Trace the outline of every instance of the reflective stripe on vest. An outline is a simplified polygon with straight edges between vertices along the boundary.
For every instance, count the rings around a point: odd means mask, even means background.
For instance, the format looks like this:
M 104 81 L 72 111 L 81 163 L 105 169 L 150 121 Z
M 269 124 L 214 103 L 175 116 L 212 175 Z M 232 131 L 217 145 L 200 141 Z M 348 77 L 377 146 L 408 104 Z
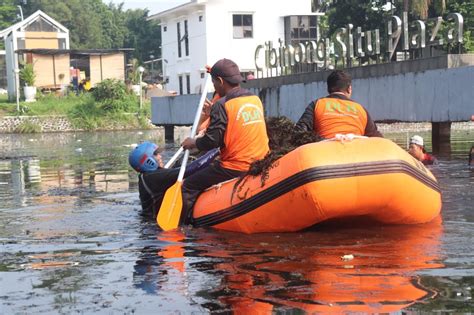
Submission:
M 364 108 L 359 104 L 353 101 L 334 98 L 320 98 L 315 105 L 314 116 L 314 129 L 317 134 L 326 139 L 332 138 L 337 134 L 346 134 L 351 133 L 357 135 L 364 135 L 367 122 L 367 114 Z

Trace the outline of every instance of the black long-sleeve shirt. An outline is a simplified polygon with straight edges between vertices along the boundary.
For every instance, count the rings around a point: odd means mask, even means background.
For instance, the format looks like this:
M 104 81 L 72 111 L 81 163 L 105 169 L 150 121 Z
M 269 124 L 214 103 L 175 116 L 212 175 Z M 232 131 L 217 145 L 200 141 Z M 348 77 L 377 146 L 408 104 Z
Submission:
M 196 139 L 196 147 L 201 151 L 206 151 L 218 147 L 223 149 L 224 143 L 224 137 L 227 127 L 228 119 L 226 110 L 224 104 L 228 101 L 234 98 L 253 95 L 250 91 L 243 89 L 238 86 L 227 93 L 227 95 L 221 98 L 211 107 L 210 118 L 210 124 L 203 136 Z

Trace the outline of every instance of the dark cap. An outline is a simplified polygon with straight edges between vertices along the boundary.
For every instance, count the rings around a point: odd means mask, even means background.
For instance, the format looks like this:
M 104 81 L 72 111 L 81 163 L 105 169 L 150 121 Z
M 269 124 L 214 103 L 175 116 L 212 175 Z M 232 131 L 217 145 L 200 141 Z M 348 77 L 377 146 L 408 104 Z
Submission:
M 237 84 L 245 81 L 241 75 L 239 68 L 236 63 L 229 59 L 224 58 L 216 62 L 212 67 L 210 71 L 211 76 L 216 77 L 220 77 L 224 80 L 232 84 Z

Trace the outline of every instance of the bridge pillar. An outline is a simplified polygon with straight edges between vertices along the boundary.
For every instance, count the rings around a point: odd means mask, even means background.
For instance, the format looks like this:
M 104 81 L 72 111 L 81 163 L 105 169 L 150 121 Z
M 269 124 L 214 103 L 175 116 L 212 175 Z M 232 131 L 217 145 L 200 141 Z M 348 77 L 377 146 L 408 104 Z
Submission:
M 174 142 L 174 125 L 166 125 L 164 126 L 165 132 L 165 142 Z
M 432 122 L 432 141 L 433 153 L 441 155 L 449 155 L 451 152 L 450 133 L 451 135 L 451 122 Z

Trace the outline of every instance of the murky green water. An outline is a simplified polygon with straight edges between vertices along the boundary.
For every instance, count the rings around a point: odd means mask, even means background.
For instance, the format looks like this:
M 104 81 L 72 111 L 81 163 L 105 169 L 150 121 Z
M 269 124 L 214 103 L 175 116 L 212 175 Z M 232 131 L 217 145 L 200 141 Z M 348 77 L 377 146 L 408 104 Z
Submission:
M 159 132 L 132 132 L 25 135 L 0 135 L 0 314 L 60 313 L 125 313 L 152 314 L 171 313 L 284 312 L 407 312 L 414 314 L 429 312 L 473 313 L 474 258 L 474 169 L 467 166 L 467 152 L 474 141 L 472 130 L 453 132 L 452 154 L 440 157 L 440 166 L 434 170 L 443 192 L 443 221 L 417 226 L 391 226 L 367 228 L 322 226 L 315 230 L 299 233 L 247 235 L 210 230 L 189 228 L 169 233 L 160 232 L 153 222 L 145 221 L 139 214 L 136 173 L 128 168 L 127 159 L 131 144 L 144 140 L 163 139 Z M 401 145 L 406 141 L 406 133 L 387 135 Z M 354 260 L 342 261 L 340 256 L 354 254 Z M 164 154 L 166 158 L 176 150 L 170 147 Z

